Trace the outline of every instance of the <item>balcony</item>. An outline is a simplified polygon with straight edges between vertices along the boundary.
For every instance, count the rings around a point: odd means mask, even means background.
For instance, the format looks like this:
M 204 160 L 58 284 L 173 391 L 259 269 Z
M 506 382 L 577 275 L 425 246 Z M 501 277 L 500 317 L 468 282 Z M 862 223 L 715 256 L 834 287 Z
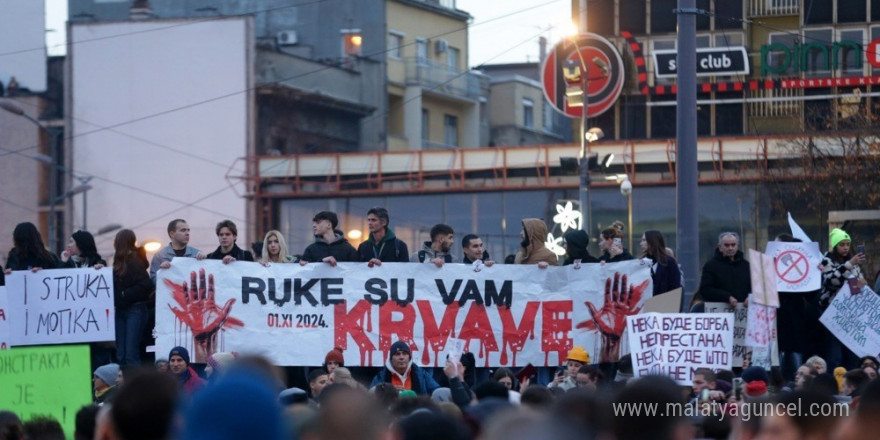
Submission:
M 800 0 L 749 0 L 748 7 L 748 16 L 753 17 L 790 16 L 800 14 Z
M 405 60 L 406 66 L 406 84 L 421 86 L 430 91 L 446 94 L 471 100 L 476 100 L 483 94 L 483 90 L 488 89 L 488 79 L 484 75 L 469 71 L 461 71 L 431 60 L 416 58 L 409 58 Z

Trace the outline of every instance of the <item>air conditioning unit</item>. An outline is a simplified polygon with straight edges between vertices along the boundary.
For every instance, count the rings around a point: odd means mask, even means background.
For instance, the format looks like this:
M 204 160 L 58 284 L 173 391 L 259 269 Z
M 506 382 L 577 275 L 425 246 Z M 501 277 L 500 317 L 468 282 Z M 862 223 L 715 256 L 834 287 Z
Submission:
M 277 44 L 280 46 L 287 46 L 296 45 L 298 42 L 297 35 L 296 31 L 292 30 L 285 30 L 277 33 L 276 38 Z
M 446 52 L 448 48 L 448 41 L 444 39 L 438 39 L 433 42 L 435 43 L 434 44 L 435 54 L 441 54 Z

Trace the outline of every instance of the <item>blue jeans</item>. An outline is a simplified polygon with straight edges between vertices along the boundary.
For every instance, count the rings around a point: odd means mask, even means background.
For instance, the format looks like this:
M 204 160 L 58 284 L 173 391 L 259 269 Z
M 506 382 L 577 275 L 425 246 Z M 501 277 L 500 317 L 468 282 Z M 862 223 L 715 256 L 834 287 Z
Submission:
M 115 318 L 116 326 L 116 334 L 117 360 L 121 366 L 130 365 L 139 365 L 141 361 L 141 352 L 140 347 L 147 322 L 147 304 L 143 303 L 139 303 L 130 306 L 124 309 L 117 309 Z

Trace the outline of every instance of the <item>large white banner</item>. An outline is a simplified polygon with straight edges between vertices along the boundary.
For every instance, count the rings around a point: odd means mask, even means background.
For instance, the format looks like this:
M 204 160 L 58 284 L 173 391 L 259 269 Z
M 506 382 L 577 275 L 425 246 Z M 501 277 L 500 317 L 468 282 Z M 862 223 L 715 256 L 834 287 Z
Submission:
M 821 286 L 821 272 L 818 267 L 822 258 L 818 243 L 812 242 L 780 242 L 772 241 L 767 243 L 766 254 L 774 258 L 775 270 L 777 277 L 777 291 L 782 292 L 806 292 L 818 290 Z
M 618 360 L 628 315 L 638 313 L 652 290 L 649 266 L 638 260 L 612 264 L 587 264 L 576 270 L 572 266 L 541 269 L 532 265 L 497 265 L 475 272 L 471 265 L 447 264 L 440 268 L 428 264 L 388 263 L 372 268 L 360 263 L 343 263 L 333 267 L 323 263 L 313 263 L 303 267 L 295 264 L 274 264 L 267 268 L 256 263 L 236 262 L 226 265 L 218 261 L 175 258 L 170 269 L 158 272 L 156 314 L 157 353 L 164 354 L 177 344 L 189 348 L 194 362 L 204 362 L 210 353 L 224 351 L 263 353 L 279 365 L 320 365 L 331 347 L 343 347 L 346 365 L 383 366 L 392 342 L 402 339 L 411 345 L 415 362 L 428 366 L 442 366 L 445 345 L 450 336 L 466 341 L 466 348 L 475 354 L 478 366 L 561 365 L 572 346 L 583 346 L 594 359 Z
M 732 365 L 732 357 L 734 325 L 734 316 L 728 313 L 676 314 L 647 313 L 628 317 L 627 322 L 632 359 L 634 376 L 659 375 L 669 376 L 681 385 L 691 385 L 693 374 L 698 368 L 709 368 L 713 370 L 729 370 Z
M 16 271 L 6 277 L 7 291 L 9 301 L 10 337 L 11 346 L 79 343 L 115 340 L 115 317 L 112 268 L 106 267 L 98 271 L 94 268 L 41 270 L 37 272 Z
M 880 357 L 880 297 L 867 286 L 861 287 L 861 293 L 853 295 L 848 284 L 844 283 L 842 288 L 838 292 L 827 309 L 820 318 L 820 322 L 826 326 L 831 332 L 836 337 L 858 356 L 871 356 Z

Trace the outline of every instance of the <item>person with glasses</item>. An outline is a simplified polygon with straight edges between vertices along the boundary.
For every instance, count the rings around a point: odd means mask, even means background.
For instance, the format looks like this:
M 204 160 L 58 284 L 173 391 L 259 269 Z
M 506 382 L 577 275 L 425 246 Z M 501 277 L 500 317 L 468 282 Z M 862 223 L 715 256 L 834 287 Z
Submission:
M 719 235 L 718 245 L 713 258 L 706 262 L 703 268 L 699 290 L 702 297 L 706 302 L 723 302 L 735 307 L 740 303 L 745 303 L 751 290 L 750 265 L 739 249 L 739 236 L 733 232 L 724 232 Z

